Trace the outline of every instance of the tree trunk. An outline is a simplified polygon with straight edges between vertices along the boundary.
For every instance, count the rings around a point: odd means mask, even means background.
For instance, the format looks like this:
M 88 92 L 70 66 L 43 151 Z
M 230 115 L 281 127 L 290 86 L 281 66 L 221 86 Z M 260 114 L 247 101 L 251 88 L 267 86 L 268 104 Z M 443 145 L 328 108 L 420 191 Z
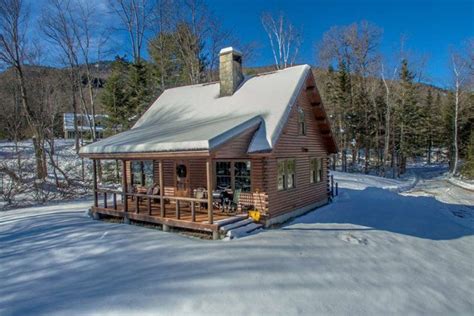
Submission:
M 34 114 L 29 107 L 28 100 L 26 92 L 25 83 L 22 70 L 20 66 L 15 67 L 17 71 L 17 75 L 20 87 L 20 93 L 23 107 L 26 113 L 28 123 L 33 133 L 33 137 L 32 137 L 36 163 L 36 175 L 38 179 L 42 179 L 46 178 L 47 174 L 46 163 L 44 157 L 44 142 L 42 138 L 42 134 L 37 125 L 33 121 Z

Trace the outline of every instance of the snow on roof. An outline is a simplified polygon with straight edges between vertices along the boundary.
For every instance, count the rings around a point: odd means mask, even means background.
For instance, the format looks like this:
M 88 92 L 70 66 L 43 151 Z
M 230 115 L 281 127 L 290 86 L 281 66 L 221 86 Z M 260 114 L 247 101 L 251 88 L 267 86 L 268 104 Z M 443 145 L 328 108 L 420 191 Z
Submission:
M 102 140 L 81 148 L 81 153 L 110 153 L 200 150 L 206 149 L 210 150 L 251 127 L 260 125 L 251 142 L 248 151 L 257 152 L 271 150 L 278 138 L 294 103 L 310 69 L 310 65 L 302 65 L 246 78 L 242 84 L 232 96 L 219 97 L 220 83 L 201 84 L 168 89 L 159 97 L 130 130 Z
M 90 122 L 92 115 L 88 115 L 76 113 L 76 117 L 78 120 L 78 130 L 83 131 L 90 131 Z M 74 113 L 63 113 L 63 131 L 75 131 L 74 122 Z M 100 121 L 109 117 L 105 114 L 95 114 L 96 122 L 96 131 L 103 131 L 104 129 L 102 122 Z

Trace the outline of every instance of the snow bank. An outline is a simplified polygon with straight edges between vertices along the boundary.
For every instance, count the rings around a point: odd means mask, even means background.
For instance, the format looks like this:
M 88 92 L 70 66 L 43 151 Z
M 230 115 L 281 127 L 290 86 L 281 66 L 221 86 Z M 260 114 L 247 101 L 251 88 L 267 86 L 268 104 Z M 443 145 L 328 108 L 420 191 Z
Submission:
M 453 184 L 467 190 L 474 191 L 474 183 L 470 183 L 453 177 L 448 177 L 447 180 L 448 181 Z

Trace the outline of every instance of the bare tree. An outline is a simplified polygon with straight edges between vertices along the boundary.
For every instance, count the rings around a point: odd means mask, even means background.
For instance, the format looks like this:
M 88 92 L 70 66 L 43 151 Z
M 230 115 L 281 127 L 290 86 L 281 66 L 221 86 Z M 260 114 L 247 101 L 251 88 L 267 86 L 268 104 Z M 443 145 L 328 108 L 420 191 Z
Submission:
M 21 102 L 27 122 L 32 132 L 36 163 L 36 174 L 38 179 L 44 179 L 47 174 L 47 168 L 45 160 L 44 147 L 44 140 L 41 128 L 41 122 L 37 121 L 35 113 L 29 102 L 24 72 L 24 65 L 27 58 L 27 41 L 26 37 L 28 29 L 28 24 L 29 18 L 28 11 L 22 0 L 0 0 L 0 59 L 6 66 L 14 69 L 20 90 Z
M 472 79 L 472 60 L 468 54 L 468 52 L 457 52 L 453 51 L 451 54 L 451 69 L 452 73 L 454 101 L 453 118 L 453 137 L 452 135 L 453 151 L 451 175 L 455 175 L 458 171 L 459 157 L 459 123 L 461 114 L 464 109 L 464 107 L 466 100 L 466 86 Z
M 119 18 L 121 23 L 128 34 L 132 49 L 132 56 L 135 63 L 140 63 L 142 58 L 141 56 L 143 44 L 145 40 L 145 36 L 148 30 L 152 16 L 153 10 L 152 1 L 146 0 L 108 0 L 113 11 Z
M 293 65 L 298 55 L 302 40 L 300 32 L 297 29 L 281 11 L 275 19 L 271 13 L 263 13 L 261 17 L 261 23 L 266 32 L 269 39 L 276 68 L 278 69 L 282 69 Z
M 59 47 L 61 58 L 65 64 L 69 67 L 69 79 L 71 91 L 71 104 L 72 104 L 75 135 L 75 144 L 76 152 L 78 152 L 80 147 L 79 139 L 78 118 L 79 110 L 77 102 L 78 86 L 78 51 L 76 40 L 71 26 L 70 13 L 72 10 L 70 1 L 54 0 L 50 0 L 47 7 L 43 11 L 41 19 L 41 28 L 49 41 Z

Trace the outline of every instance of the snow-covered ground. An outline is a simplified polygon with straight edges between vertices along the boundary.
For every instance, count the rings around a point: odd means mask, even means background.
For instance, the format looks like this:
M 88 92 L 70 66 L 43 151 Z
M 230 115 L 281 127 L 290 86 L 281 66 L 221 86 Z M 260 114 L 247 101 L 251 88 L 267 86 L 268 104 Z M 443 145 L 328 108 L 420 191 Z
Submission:
M 0 212 L 0 315 L 104 314 L 109 315 L 151 314 L 172 315 L 205 314 L 240 315 L 349 314 L 361 315 L 374 314 L 472 315 L 474 310 L 474 227 L 472 222 L 474 194 L 449 183 L 441 176 L 442 168 L 419 168 L 411 173 L 415 176 L 399 181 L 354 174 L 335 174 L 341 190 L 336 202 L 300 217 L 281 228 L 269 230 L 233 241 L 206 241 L 135 226 L 94 221 L 84 214 L 91 201 L 84 201 Z

